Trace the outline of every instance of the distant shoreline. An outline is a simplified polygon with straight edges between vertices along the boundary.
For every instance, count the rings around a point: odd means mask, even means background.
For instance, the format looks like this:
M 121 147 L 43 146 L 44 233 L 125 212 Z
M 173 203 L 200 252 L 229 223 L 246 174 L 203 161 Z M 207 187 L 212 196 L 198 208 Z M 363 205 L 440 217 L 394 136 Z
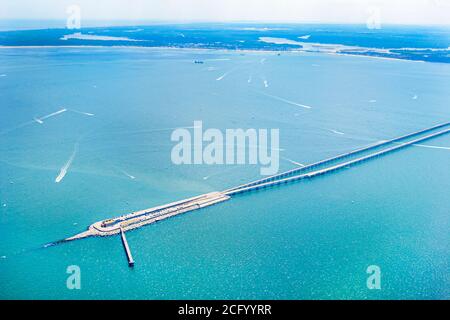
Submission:
M 230 53 L 235 52 L 240 53 L 265 54 L 280 54 L 282 53 L 287 54 L 291 53 L 296 54 L 302 54 L 306 53 L 313 54 L 320 54 L 370 58 L 397 61 L 401 61 L 440 64 L 438 63 L 447 64 L 449 63 L 437 61 L 435 62 L 420 60 L 379 56 L 367 54 L 360 54 L 336 52 L 331 52 L 309 51 L 298 49 L 269 50 L 265 49 L 257 50 L 259 49 L 238 49 L 216 48 L 177 47 L 159 46 L 126 46 L 114 45 L 110 46 L 100 45 L 59 45 L 37 46 L 33 45 L 29 46 L 6 46 L 0 45 L 0 49 L 55 49 L 59 48 L 64 49 L 94 49 L 98 48 L 101 49 L 109 48 L 114 49 L 134 49 L 157 50 L 197 51 L 202 52 L 208 51 Z
M 418 28 L 407 27 L 403 28 L 384 26 L 381 30 L 371 29 L 364 25 L 338 25 L 314 24 L 310 25 L 274 24 L 199 24 L 175 25 L 169 24 L 145 26 L 116 26 L 75 29 L 57 28 L 41 30 L 25 30 L 9 32 L 1 32 L 0 48 L 128 48 L 132 49 L 147 48 L 166 50 L 196 50 L 220 52 L 257 53 L 274 53 L 283 54 L 305 52 L 359 56 L 382 59 L 413 61 L 450 64 L 450 29 Z

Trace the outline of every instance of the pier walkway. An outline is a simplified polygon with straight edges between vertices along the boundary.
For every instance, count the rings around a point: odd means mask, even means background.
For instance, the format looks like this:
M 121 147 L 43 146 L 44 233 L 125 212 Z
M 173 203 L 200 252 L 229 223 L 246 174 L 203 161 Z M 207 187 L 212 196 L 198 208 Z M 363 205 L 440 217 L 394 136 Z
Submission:
M 128 242 L 126 238 L 125 234 L 122 228 L 120 230 L 121 235 L 122 243 L 124 247 L 125 252 L 127 256 L 129 266 L 132 267 L 134 266 L 134 261 L 132 256 L 131 251 L 129 247 Z

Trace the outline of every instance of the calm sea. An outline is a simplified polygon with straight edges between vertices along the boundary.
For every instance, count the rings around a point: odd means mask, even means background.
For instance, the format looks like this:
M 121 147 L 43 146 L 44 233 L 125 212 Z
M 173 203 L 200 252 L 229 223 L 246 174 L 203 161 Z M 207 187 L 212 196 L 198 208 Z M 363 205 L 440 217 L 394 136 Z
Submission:
M 236 197 L 230 201 L 127 233 L 136 264 L 133 270 L 128 267 L 119 237 L 92 238 L 47 248 L 42 245 L 83 231 L 92 222 L 211 191 L 221 190 L 259 177 L 259 167 L 254 165 L 228 166 L 175 166 L 170 159 L 173 128 L 193 126 L 194 120 L 202 120 L 205 128 L 275 128 L 280 130 L 281 170 L 293 168 L 293 161 L 305 164 L 386 139 L 450 120 L 449 104 L 450 64 L 306 53 L 232 52 L 209 50 L 130 48 L 2 48 L 0 52 L 0 294 L 0 298 L 116 299 L 351 299 L 450 298 L 449 258 L 450 240 L 450 136 L 444 136 L 373 161 L 317 179 Z M 366 267 L 376 264 L 382 270 L 381 290 L 368 290 Z M 77 264 L 81 270 L 81 290 L 68 290 L 66 267 Z M 60 184 L 54 181 L 62 169 L 68 169 Z M 286 103 L 283 99 L 313 107 L 308 109 Z

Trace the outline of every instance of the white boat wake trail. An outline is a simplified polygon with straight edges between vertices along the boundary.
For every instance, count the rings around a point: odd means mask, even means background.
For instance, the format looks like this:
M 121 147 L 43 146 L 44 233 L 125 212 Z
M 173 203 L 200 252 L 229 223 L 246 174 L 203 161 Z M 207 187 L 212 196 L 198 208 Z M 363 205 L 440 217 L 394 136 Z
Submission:
M 125 171 L 123 170 L 121 170 L 122 173 L 128 177 L 133 180 L 137 178 L 136 177 L 132 175 L 131 175 Z
M 20 124 L 15 127 L 1 131 L 0 135 L 3 135 L 16 130 L 32 124 L 34 123 L 43 124 L 46 119 L 50 118 L 63 113 L 67 111 L 70 111 L 88 116 L 93 116 L 95 115 L 91 113 L 74 110 L 64 108 L 54 112 L 41 117 L 37 117 L 33 118 L 33 120 Z
M 301 163 L 295 161 L 288 158 L 282 157 L 282 159 L 286 160 L 291 163 L 298 166 L 303 167 L 305 167 L 305 165 Z
M 74 147 L 74 149 L 71 156 L 64 166 L 60 169 L 59 175 L 55 178 L 55 183 L 57 183 L 61 182 L 67 173 L 67 172 L 73 161 L 78 151 L 78 147 L 79 143 L 77 142 Z
M 413 144 L 414 146 L 428 148 L 439 149 L 446 150 L 450 150 L 450 147 L 446 147 L 436 146 L 431 145 L 417 144 Z
M 69 111 L 73 111 L 72 112 L 88 116 L 94 116 L 94 114 L 92 113 L 80 111 L 72 109 L 69 109 Z
M 285 99 L 281 97 L 269 94 L 263 92 L 259 92 L 259 93 L 268 97 L 270 97 L 279 101 L 296 106 L 308 109 L 311 109 L 312 107 L 307 105 L 301 104 Z
M 62 109 L 58 111 L 39 118 L 36 117 L 32 120 L 18 125 L 14 127 L 0 132 L 0 135 L 3 135 L 16 130 L 35 123 L 43 124 L 45 122 L 42 120 L 49 118 L 67 111 L 66 109 Z
M 216 79 L 216 81 L 220 81 L 226 77 L 231 71 L 229 71 L 225 73 Z
M 229 172 L 236 169 L 238 167 L 231 167 L 231 168 L 221 171 L 216 172 L 212 174 L 205 176 L 201 179 L 206 180 L 207 180 L 212 177 L 225 174 L 227 172 Z
M 64 108 L 60 110 L 53 113 L 47 115 L 40 118 L 35 119 L 37 122 L 38 120 L 42 121 L 51 117 L 58 115 L 67 111 L 68 110 Z
M 238 67 L 235 67 L 233 68 L 227 72 L 217 78 L 216 77 L 216 81 L 220 81 L 230 74 L 231 73 L 235 71 Z
M 344 133 L 336 130 L 330 129 L 329 130 L 330 132 L 341 135 L 344 135 Z

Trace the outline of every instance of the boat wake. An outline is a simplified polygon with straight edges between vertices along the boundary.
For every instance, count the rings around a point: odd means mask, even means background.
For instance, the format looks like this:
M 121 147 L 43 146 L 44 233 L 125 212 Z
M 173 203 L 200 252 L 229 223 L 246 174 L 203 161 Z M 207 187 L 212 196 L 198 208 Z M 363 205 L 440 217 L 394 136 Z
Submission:
M 283 157 L 281 158 L 293 164 L 301 167 L 305 167 L 306 165 L 303 164 L 295 161 L 288 158 Z
M 44 120 L 50 118 L 63 113 L 67 111 L 68 110 L 64 108 L 60 110 L 44 116 L 36 119 L 34 120 L 39 121 L 39 119 L 42 123 L 43 121 Z
M 128 177 L 133 180 L 137 178 L 136 177 L 130 174 L 123 170 L 121 170 L 122 173 Z
M 89 116 L 94 116 L 95 114 L 87 112 L 80 111 L 72 109 L 68 110 L 70 111 L 78 114 Z
M 330 132 L 340 135 L 344 135 L 344 133 L 336 130 L 330 129 L 329 130 Z
M 266 96 L 277 100 L 288 104 L 304 108 L 309 109 L 313 108 L 312 107 L 307 105 L 302 104 L 285 99 L 281 97 L 277 96 L 262 92 L 258 92 L 261 94 Z
M 414 146 L 427 148 L 438 149 L 446 150 L 450 150 L 450 147 L 444 147 L 431 145 L 419 144 L 414 144 Z
M 217 78 L 216 77 L 216 81 L 220 81 L 226 77 L 231 71 L 229 71 L 225 73 L 224 74 Z
M 57 183 L 61 182 L 67 173 L 67 172 L 73 161 L 78 151 L 78 145 L 79 143 L 77 142 L 74 147 L 74 149 L 71 156 L 64 166 L 60 169 L 59 175 L 55 178 L 55 183 Z

